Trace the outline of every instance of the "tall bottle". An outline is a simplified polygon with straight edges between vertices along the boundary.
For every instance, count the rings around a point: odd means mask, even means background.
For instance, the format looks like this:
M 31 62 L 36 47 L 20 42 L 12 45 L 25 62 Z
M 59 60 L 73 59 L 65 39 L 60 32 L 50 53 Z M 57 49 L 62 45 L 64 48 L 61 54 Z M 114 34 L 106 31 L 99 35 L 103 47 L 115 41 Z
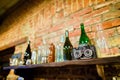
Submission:
M 109 46 L 106 34 L 104 33 L 101 25 L 100 24 L 96 26 L 96 31 L 97 29 L 96 34 L 96 38 L 95 38 L 97 49 L 97 53 L 98 57 L 108 57 L 106 56 L 110 55 L 110 53 Z
M 85 59 L 96 58 L 96 50 L 94 45 L 92 45 L 90 40 L 86 33 L 84 28 L 84 24 L 82 22 L 80 25 L 81 31 L 81 35 L 79 41 L 79 54 L 75 54 L 75 55 L 78 59 L 80 56 L 80 59 Z
M 84 24 L 82 23 L 80 24 L 81 28 L 80 26 L 81 30 L 81 35 L 79 41 L 79 45 L 84 44 L 91 44 L 91 42 L 85 31 L 84 26 Z
M 72 52 L 73 47 L 69 39 L 69 31 L 67 29 L 65 32 L 65 38 L 66 36 L 65 42 L 63 48 L 64 61 L 65 60 L 71 60 L 72 58 L 71 54 Z
M 31 59 L 31 54 L 32 54 L 30 45 L 30 41 L 28 41 L 28 43 L 27 47 L 25 51 L 24 58 L 24 64 L 26 64 L 26 61 L 29 59 Z

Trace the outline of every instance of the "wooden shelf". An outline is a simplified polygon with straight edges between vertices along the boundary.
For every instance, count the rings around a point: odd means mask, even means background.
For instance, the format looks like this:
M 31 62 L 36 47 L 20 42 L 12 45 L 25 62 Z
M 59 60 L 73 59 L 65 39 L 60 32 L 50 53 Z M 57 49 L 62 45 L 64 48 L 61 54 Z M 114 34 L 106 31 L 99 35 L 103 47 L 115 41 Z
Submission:
M 62 62 L 58 62 L 46 63 L 40 64 L 30 65 L 16 66 L 3 67 L 4 70 L 15 69 L 31 69 L 43 67 L 59 67 L 73 65 L 77 65 L 81 66 L 88 65 L 98 65 L 111 64 L 119 64 L 120 62 L 120 56 L 115 56 L 117 57 L 113 57 L 101 58 L 91 59 L 77 60 L 66 61 Z

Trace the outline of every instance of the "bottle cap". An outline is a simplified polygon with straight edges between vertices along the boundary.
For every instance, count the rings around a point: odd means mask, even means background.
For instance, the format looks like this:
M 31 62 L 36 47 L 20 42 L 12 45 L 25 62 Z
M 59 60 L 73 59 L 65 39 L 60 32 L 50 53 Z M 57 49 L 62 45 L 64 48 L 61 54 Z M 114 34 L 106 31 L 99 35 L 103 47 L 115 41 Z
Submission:
M 85 24 L 83 23 L 79 24 L 82 26 Z

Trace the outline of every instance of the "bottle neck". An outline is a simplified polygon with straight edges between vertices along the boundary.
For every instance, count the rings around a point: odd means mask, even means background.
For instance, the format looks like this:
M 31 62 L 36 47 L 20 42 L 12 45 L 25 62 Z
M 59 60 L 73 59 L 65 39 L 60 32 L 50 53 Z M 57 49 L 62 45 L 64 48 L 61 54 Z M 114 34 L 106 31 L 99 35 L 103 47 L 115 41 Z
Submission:
M 81 33 L 83 34 L 87 34 L 85 32 L 84 25 L 82 22 L 81 27 Z
M 65 37 L 68 38 L 69 38 L 69 33 L 67 29 L 65 32 Z

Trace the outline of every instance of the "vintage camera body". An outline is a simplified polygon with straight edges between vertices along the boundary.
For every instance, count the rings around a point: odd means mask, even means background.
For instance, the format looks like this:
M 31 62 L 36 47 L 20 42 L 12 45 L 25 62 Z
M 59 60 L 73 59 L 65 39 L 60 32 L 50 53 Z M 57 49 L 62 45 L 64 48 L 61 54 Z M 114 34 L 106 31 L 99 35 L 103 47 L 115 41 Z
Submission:
M 96 58 L 97 57 L 96 52 L 95 46 L 94 45 L 82 44 L 81 46 L 80 44 L 78 48 L 73 48 L 72 57 L 74 59 L 87 59 Z

